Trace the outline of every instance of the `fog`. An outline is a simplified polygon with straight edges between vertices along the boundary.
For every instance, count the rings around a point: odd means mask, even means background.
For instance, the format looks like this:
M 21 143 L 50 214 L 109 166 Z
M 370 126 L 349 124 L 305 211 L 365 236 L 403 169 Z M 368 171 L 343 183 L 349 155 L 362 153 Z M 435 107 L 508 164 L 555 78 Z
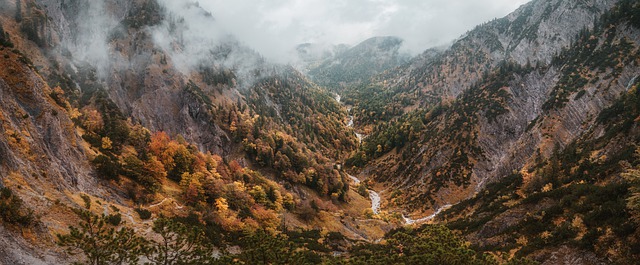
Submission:
M 113 66 L 116 62 L 120 61 L 119 54 L 110 52 L 110 48 L 108 40 L 110 29 L 117 27 L 119 21 L 114 17 L 105 12 L 105 2 L 101 1 L 87 1 L 83 8 L 79 8 L 79 13 L 75 14 L 82 23 L 78 23 L 78 29 L 72 34 L 72 38 L 62 39 L 62 46 L 71 51 L 76 61 L 88 63 L 96 67 L 98 74 L 102 77 L 107 74 L 107 69 Z
M 262 55 L 257 52 L 253 48 L 238 40 L 234 31 L 227 28 L 219 22 L 216 17 L 196 2 L 189 1 L 157 0 L 165 9 L 165 19 L 162 24 L 149 28 L 155 44 L 170 55 L 175 67 L 185 74 L 200 67 L 223 66 L 229 69 L 233 69 L 234 73 L 246 84 L 250 84 L 255 77 L 255 69 L 265 70 L 267 64 Z
M 372 36 L 397 36 L 403 39 L 404 51 L 414 55 L 433 47 L 450 44 L 453 40 L 479 24 L 509 14 L 527 0 L 451 0 L 447 1 L 425 0 L 243 0 L 201 0 L 197 2 L 189 0 L 157 0 L 163 8 L 165 18 L 161 24 L 147 28 L 156 46 L 169 53 L 175 66 L 185 73 L 200 65 L 215 62 L 238 71 L 247 73 L 265 63 L 262 56 L 266 57 L 267 61 L 295 65 L 298 59 L 294 48 L 301 43 L 314 43 L 316 48 L 323 47 L 331 48 L 336 44 L 354 45 Z M 103 3 L 118 3 L 128 5 L 120 10 L 129 10 L 131 2 L 116 0 L 88 1 L 88 10 L 78 16 L 84 18 L 77 37 L 67 44 L 76 59 L 89 62 L 103 69 L 117 67 L 114 63 L 126 63 L 110 50 L 108 37 L 111 29 L 116 27 L 122 18 L 109 15 Z M 225 46 L 234 48 L 220 54 L 211 50 L 224 50 Z
M 334 44 L 343 44 L 354 45 L 370 37 L 377 36 L 397 36 L 404 39 L 405 49 L 414 55 L 432 47 L 446 45 L 477 25 L 495 18 L 505 16 L 529 0 L 348 0 L 232 0 L 199 0 L 200 6 L 211 11 L 220 25 L 233 33 L 239 39 L 271 60 L 286 62 L 291 59 L 291 52 L 296 45 L 303 43 Z

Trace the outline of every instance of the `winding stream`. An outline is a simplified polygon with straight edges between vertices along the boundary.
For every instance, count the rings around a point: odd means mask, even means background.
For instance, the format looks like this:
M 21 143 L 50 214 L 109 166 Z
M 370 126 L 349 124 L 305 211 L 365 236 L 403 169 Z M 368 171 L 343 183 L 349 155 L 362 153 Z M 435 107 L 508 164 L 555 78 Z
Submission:
M 374 214 L 378 214 L 380 213 L 381 199 L 380 195 L 376 192 L 372 190 L 368 190 L 370 201 L 371 199 L 371 208 Z M 346 175 L 353 181 L 355 185 L 359 185 L 361 182 L 359 179 L 349 174 Z
M 376 192 L 372 190 L 368 190 L 370 199 L 371 199 L 372 204 L 371 208 L 374 214 L 376 214 L 376 215 L 380 213 L 380 209 L 381 201 L 380 195 Z
M 442 211 L 448 209 L 453 205 L 448 204 L 439 208 L 432 214 L 428 216 L 418 219 L 412 219 L 402 214 L 405 224 L 409 225 L 423 222 L 431 220 Z M 380 213 L 381 203 L 381 199 L 380 195 L 376 191 L 369 189 L 368 191 L 371 202 L 371 206 L 372 212 L 376 215 Z M 360 185 L 361 181 L 353 175 L 347 174 L 348 177 L 352 180 L 355 185 Z M 350 114 L 347 126 L 353 128 L 354 124 L 354 116 Z M 355 133 L 356 137 L 361 145 L 364 135 L 356 132 Z M 335 94 L 335 100 L 341 104 L 341 97 L 339 94 Z M 348 110 L 351 111 L 350 107 Z
M 376 192 L 372 190 L 368 190 L 369 194 L 369 197 L 371 201 L 371 208 L 374 214 L 380 214 L 381 199 L 380 195 Z M 354 182 L 354 184 L 358 185 L 362 182 L 359 179 L 349 174 L 347 174 L 350 179 Z M 354 124 L 354 116 L 350 114 L 349 118 L 349 122 L 348 120 L 347 126 L 353 128 Z M 363 135 L 356 132 L 355 133 L 360 145 L 362 143 Z M 335 96 L 335 100 L 339 103 L 341 104 L 341 97 L 340 95 L 336 93 Z M 349 111 L 351 110 L 350 108 Z
M 362 140 L 364 139 L 364 135 L 357 132 L 354 132 L 358 140 L 359 144 L 362 144 Z M 354 117 L 355 116 L 351 115 L 349 116 L 349 120 L 347 124 L 348 127 L 353 127 L 354 125 Z
M 418 219 L 412 219 L 408 217 L 406 217 L 403 213 L 402 216 L 405 222 L 405 224 L 409 225 L 417 223 L 419 223 L 432 220 L 436 216 L 441 212 L 451 207 L 452 206 L 450 203 L 439 208 L 432 214 L 428 216 Z
M 349 174 L 346 175 L 357 185 L 359 185 L 361 181 L 355 177 Z

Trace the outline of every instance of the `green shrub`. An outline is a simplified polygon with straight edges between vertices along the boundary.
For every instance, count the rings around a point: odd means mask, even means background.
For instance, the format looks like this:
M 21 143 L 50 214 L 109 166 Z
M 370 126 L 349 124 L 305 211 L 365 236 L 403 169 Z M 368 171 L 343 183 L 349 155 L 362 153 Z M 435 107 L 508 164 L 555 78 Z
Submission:
M 92 208 L 91 207 L 91 200 L 89 196 L 85 194 L 81 194 L 80 197 L 83 199 L 85 208 L 88 209 Z
M 143 220 L 147 220 L 151 218 L 152 214 L 149 210 L 141 208 L 135 208 L 135 210 L 139 215 L 139 217 Z
M 105 221 L 109 224 L 114 225 L 112 226 L 117 226 L 121 223 L 122 219 L 122 217 L 120 213 L 115 213 L 117 214 L 111 214 L 105 217 Z
M 9 188 L 5 187 L 0 190 L 0 218 L 4 222 L 12 224 L 16 224 L 24 226 L 27 226 L 33 223 L 35 218 L 34 218 L 32 210 L 24 207 L 22 199 L 18 198 Z
M 111 158 L 107 156 L 103 155 L 98 155 L 95 159 L 91 161 L 95 167 L 99 176 L 104 179 L 111 180 L 118 179 L 118 175 L 120 171 L 120 166 L 118 162 Z

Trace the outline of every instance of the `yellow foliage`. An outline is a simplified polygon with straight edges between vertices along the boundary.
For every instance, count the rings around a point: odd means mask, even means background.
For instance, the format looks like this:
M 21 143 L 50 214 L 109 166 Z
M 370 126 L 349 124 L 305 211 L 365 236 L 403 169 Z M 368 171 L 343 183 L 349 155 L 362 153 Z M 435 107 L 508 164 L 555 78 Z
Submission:
M 83 123 L 83 124 L 88 131 L 93 132 L 100 130 L 104 125 L 104 120 L 103 122 L 102 116 L 98 110 L 88 107 L 86 107 L 82 109 L 82 115 L 84 116 Z
M 520 237 L 516 240 L 516 243 L 522 246 L 526 246 L 528 244 L 528 240 L 527 239 L 524 235 Z
M 107 150 L 111 149 L 112 147 L 112 142 L 109 137 L 103 137 L 102 139 L 101 148 Z
M 234 189 L 237 191 L 243 192 L 246 191 L 246 188 L 243 182 L 237 181 L 235 181 L 234 183 L 233 181 Z
M 221 197 L 215 200 L 215 206 L 218 212 L 224 213 L 225 212 L 228 210 L 229 206 L 226 199 Z
M 180 184 L 183 190 L 183 195 L 186 203 L 191 204 L 196 204 L 203 199 L 204 191 L 201 180 L 203 180 L 204 174 L 200 172 L 190 174 L 186 172 L 182 174 Z
M 70 108 L 68 112 L 71 119 L 75 119 L 81 117 L 82 115 L 78 109 L 73 107 L 71 108 Z

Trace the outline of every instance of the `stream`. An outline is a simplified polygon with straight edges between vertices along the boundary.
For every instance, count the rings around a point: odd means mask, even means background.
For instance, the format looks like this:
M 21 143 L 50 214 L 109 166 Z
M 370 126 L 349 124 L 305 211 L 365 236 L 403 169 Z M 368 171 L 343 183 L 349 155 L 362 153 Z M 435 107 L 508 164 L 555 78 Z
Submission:
M 380 195 L 375 191 L 368 189 L 369 197 L 371 201 L 371 208 L 374 214 L 380 214 L 381 199 Z M 354 116 L 350 115 L 348 120 L 347 127 L 353 128 L 354 124 Z M 353 181 L 355 185 L 359 185 L 361 182 L 359 179 L 349 174 L 347 174 L 349 178 Z M 360 144 L 362 143 L 363 135 L 359 133 L 355 132 L 355 134 Z M 338 103 L 342 104 L 340 95 L 336 93 L 335 95 L 335 99 Z M 350 112 L 351 110 L 349 107 L 348 111 Z
M 453 205 L 448 204 L 439 208 L 432 214 L 428 216 L 422 218 L 416 219 L 412 219 L 402 214 L 402 218 L 403 218 L 406 225 L 410 225 L 412 224 L 419 223 L 431 220 L 442 211 L 448 209 Z M 376 191 L 369 189 L 368 191 L 371 202 L 371 206 L 372 212 L 376 215 L 380 213 L 381 201 L 380 195 Z M 353 175 L 347 174 L 348 177 L 352 180 L 355 185 L 360 185 L 361 181 Z M 347 126 L 353 128 L 354 124 L 354 116 L 350 114 Z M 360 145 L 364 136 L 364 135 L 356 132 L 355 133 Z M 342 104 L 340 95 L 336 93 L 335 95 L 335 99 L 338 103 Z M 347 110 L 351 113 L 351 107 Z
M 354 116 L 352 115 L 349 116 L 349 122 L 348 120 L 347 126 L 352 128 L 354 125 Z M 357 132 L 354 132 L 358 140 L 359 144 L 362 144 L 362 140 L 364 139 L 364 135 Z
M 380 195 L 376 192 L 372 190 L 368 190 L 370 201 L 371 199 L 371 208 L 374 214 L 378 214 L 380 213 L 381 199 Z M 349 174 L 346 175 L 353 181 L 355 185 L 359 185 L 361 182 L 359 179 Z
M 405 222 L 405 224 L 409 225 L 417 223 L 419 223 L 432 220 L 436 216 L 441 212 L 451 207 L 453 205 L 448 204 L 439 208 L 432 214 L 428 216 L 418 219 L 412 219 L 408 217 L 406 217 L 403 213 L 402 216 Z

